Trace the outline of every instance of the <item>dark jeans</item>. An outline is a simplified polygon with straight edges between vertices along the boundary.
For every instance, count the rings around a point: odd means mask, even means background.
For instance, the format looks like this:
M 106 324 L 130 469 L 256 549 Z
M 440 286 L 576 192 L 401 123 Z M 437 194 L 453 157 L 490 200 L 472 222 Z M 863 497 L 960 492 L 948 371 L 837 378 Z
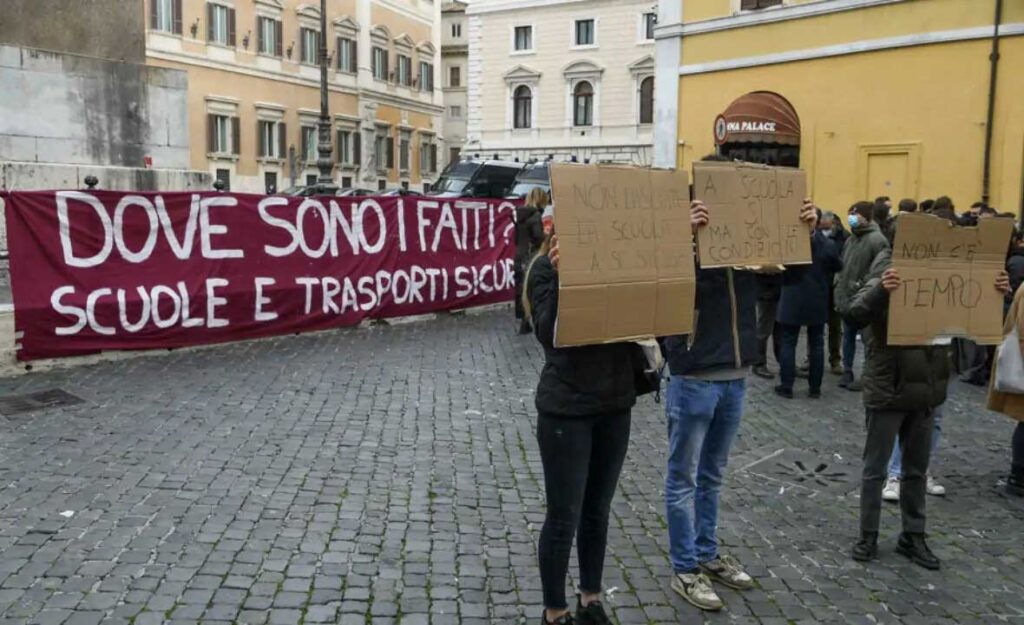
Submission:
M 547 511 L 539 542 L 539 561 L 545 609 L 567 609 L 565 585 L 574 534 L 576 538 L 580 574 L 579 587 L 582 592 L 598 593 L 602 592 L 602 578 L 610 508 L 628 446 L 631 420 L 630 411 L 588 417 L 561 417 L 542 414 L 538 416 L 537 435 L 544 472 Z
M 832 291 L 830 291 L 829 313 L 828 326 L 828 361 L 830 365 L 834 367 L 842 363 L 842 356 L 841 345 L 842 345 L 844 325 L 841 316 L 835 308 Z
M 772 347 L 775 360 L 779 361 L 781 350 L 781 340 L 776 321 L 776 316 L 778 300 L 757 300 L 757 336 L 759 351 L 759 359 L 756 365 L 768 365 L 768 340 L 772 338 Z
M 795 382 L 796 366 L 796 352 L 801 326 L 780 324 L 781 336 L 780 374 L 782 387 L 792 391 Z M 820 391 L 824 372 L 824 325 L 807 326 L 808 342 L 809 378 L 809 388 L 813 391 Z
M 858 331 L 851 327 L 847 322 L 843 321 L 842 356 L 842 364 L 845 371 L 852 372 L 856 353 Z
M 518 320 L 522 320 L 525 316 L 525 311 L 523 305 L 523 289 L 524 273 L 523 264 L 517 261 L 514 265 L 515 299 L 514 303 L 515 317 Z
M 1024 422 L 1020 422 L 1015 429 L 1012 440 L 1012 469 L 1015 474 L 1024 474 Z
M 889 462 L 895 440 L 899 436 L 902 459 L 902 478 L 900 488 L 900 502 L 904 533 L 924 533 L 926 528 L 926 475 L 929 463 L 933 428 L 933 417 L 931 411 L 878 411 L 869 409 L 866 416 L 867 434 L 864 451 L 861 499 L 861 529 L 865 532 L 878 532 L 882 502 L 882 493 L 888 473 Z

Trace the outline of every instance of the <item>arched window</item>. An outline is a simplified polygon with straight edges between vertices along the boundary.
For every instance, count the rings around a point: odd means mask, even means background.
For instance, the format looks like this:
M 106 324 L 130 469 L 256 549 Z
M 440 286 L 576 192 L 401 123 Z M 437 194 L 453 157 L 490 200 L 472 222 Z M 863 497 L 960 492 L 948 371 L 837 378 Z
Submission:
M 654 77 L 648 77 L 643 79 L 640 85 L 640 91 L 639 124 L 652 124 L 654 116 Z
M 514 129 L 527 129 L 532 127 L 532 93 L 529 87 L 522 85 L 515 89 L 513 98 L 514 102 Z
M 593 125 L 593 101 L 594 91 L 592 85 L 586 81 L 580 81 L 575 87 L 573 92 L 574 110 L 574 126 L 589 126 Z

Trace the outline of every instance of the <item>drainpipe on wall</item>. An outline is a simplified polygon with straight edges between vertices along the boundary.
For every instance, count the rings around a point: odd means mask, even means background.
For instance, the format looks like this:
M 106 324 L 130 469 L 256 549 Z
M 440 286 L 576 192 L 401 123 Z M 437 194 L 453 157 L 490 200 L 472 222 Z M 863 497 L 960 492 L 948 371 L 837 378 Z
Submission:
M 1000 35 L 999 31 L 1003 4 L 1003 0 L 995 0 L 995 7 L 994 30 L 992 40 L 990 58 L 990 79 L 987 114 L 982 189 L 982 201 L 987 204 L 990 198 L 991 164 L 991 159 L 993 132 L 993 123 L 997 84 L 997 74 L 1000 55 L 999 51 Z

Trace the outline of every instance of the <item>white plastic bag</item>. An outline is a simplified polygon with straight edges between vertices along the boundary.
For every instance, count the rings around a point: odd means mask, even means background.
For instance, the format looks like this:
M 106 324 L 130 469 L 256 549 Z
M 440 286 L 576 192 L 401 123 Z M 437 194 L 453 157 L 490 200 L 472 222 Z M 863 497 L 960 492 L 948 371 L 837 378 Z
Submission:
M 1024 355 L 1022 355 L 1017 327 L 1014 325 L 1013 329 L 1004 339 L 998 349 L 995 376 L 995 390 L 999 392 L 1024 395 Z

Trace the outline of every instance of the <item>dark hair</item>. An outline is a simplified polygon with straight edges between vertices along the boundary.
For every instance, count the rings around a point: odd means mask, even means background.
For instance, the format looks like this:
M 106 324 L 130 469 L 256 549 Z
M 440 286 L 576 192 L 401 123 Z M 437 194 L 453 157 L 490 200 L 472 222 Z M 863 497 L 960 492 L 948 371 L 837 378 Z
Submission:
M 706 155 L 700 159 L 703 162 L 731 162 L 731 159 L 727 156 L 715 153 L 711 153 Z
M 875 203 L 882 203 L 890 200 L 889 196 L 879 196 L 875 199 Z
M 998 211 L 994 208 L 993 208 L 986 205 L 981 207 L 980 214 L 994 216 L 998 215 Z
M 850 211 L 860 216 L 870 223 L 873 219 L 873 209 L 874 205 L 872 202 L 864 201 L 859 201 L 851 206 Z
M 918 206 L 915 200 L 909 198 L 905 198 L 900 201 L 898 207 L 900 212 L 917 212 Z
M 947 196 L 942 196 L 935 200 L 932 210 L 933 213 L 938 213 L 941 211 L 951 211 L 955 213 L 955 207 L 951 199 Z
M 976 201 L 978 202 L 974 202 L 971 206 L 972 209 L 976 208 L 980 208 L 983 209 L 988 208 L 987 204 L 985 202 L 981 201 Z
M 938 202 L 936 202 L 936 208 L 933 209 L 931 214 L 937 217 L 948 220 L 955 225 L 959 225 L 959 220 L 953 209 L 947 207 L 943 208 L 938 208 Z
M 931 212 L 936 201 L 932 199 L 926 199 L 920 203 L 919 207 L 922 212 Z
M 881 199 L 877 199 L 872 206 L 872 221 L 873 221 L 879 224 L 884 224 L 888 221 L 890 208 L 885 203 L 886 200 Z

